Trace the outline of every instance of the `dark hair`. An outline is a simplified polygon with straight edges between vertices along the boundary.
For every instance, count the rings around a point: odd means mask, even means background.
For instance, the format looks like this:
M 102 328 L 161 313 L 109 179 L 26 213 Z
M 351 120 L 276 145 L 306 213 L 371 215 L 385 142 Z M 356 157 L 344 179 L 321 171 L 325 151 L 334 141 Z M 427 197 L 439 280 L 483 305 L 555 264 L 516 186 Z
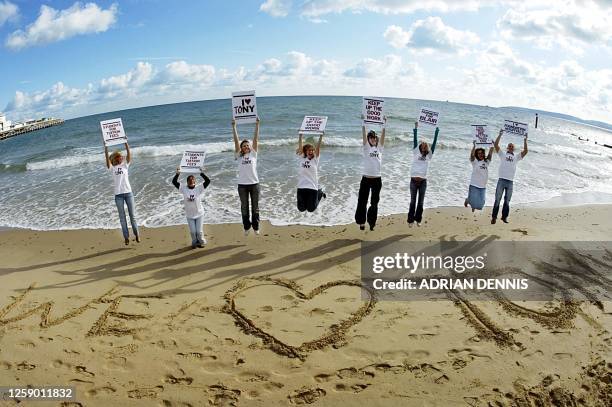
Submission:
M 419 151 L 422 155 L 424 158 L 429 152 L 429 146 L 427 142 L 422 142 L 418 145 Z M 424 153 L 423 151 L 423 147 L 427 147 L 427 153 Z
M 307 156 L 307 151 L 312 148 L 313 150 L 314 148 L 315 147 L 311 144 L 304 144 L 302 148 L 303 157 L 306 158 Z
M 244 155 L 242 151 L 242 148 L 245 143 L 250 143 L 250 141 L 245 139 L 246 140 L 242 140 L 240 144 L 240 149 L 239 153 L 241 157 L 242 156 Z
M 368 139 L 370 137 L 377 137 L 376 132 L 374 130 L 370 130 L 367 134 Z
M 191 179 L 195 180 L 195 176 L 194 175 L 190 175 L 187 177 L 187 181 L 189 181 Z
M 476 150 L 475 148 L 474 157 L 478 158 L 478 154 L 481 150 L 482 152 L 484 157 L 486 158 L 486 152 L 484 148 L 477 148 Z

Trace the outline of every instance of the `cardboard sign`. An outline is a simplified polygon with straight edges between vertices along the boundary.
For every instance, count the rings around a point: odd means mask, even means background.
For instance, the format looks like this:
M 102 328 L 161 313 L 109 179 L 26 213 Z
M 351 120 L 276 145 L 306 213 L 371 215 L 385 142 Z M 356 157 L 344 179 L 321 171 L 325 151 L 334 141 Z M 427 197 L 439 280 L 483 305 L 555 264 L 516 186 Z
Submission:
M 362 123 L 365 124 L 384 125 L 384 99 L 381 98 L 363 97 L 363 104 L 362 113 L 364 118 Z
M 326 116 L 305 116 L 300 129 L 300 133 L 307 134 L 322 134 L 325 129 L 328 117 Z
M 204 151 L 185 151 L 182 158 L 181 162 L 180 167 L 181 172 L 186 173 L 201 173 L 201 167 L 204 165 L 205 153 Z
M 487 125 L 471 125 L 472 127 L 473 141 L 478 145 L 492 145 L 493 143 L 488 134 L 487 129 Z
M 119 118 L 99 122 L 100 124 L 105 146 L 110 146 L 119 144 L 123 144 L 127 142 L 127 137 L 123 127 L 121 118 Z
M 419 123 L 429 125 L 434 127 L 438 126 L 439 114 L 439 112 L 434 111 L 430 109 L 425 108 L 421 108 L 418 120 Z
M 242 92 L 236 92 L 232 93 L 232 115 L 237 124 L 246 123 L 255 123 L 257 117 L 257 111 L 255 91 L 246 91 Z
M 509 120 L 504 120 L 504 133 L 520 136 L 527 138 L 528 136 L 528 124 Z

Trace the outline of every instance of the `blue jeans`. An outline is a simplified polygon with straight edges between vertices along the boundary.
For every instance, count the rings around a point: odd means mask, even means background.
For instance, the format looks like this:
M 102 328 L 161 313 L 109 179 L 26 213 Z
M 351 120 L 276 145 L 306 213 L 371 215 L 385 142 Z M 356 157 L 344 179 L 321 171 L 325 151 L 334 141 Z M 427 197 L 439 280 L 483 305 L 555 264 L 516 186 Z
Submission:
M 502 214 L 501 218 L 504 219 L 508 218 L 510 208 L 509 205 L 512 196 L 513 188 L 513 181 L 507 180 L 499 177 L 498 181 L 495 194 L 495 200 L 493 208 L 492 217 L 494 219 L 496 219 L 499 211 L 499 207 L 502 196 L 505 193 L 504 201 L 502 209 Z
M 412 224 L 415 220 L 418 224 L 422 221 L 423 205 L 426 190 L 427 186 L 427 179 L 422 179 L 418 181 L 414 179 L 411 179 L 410 186 L 410 193 L 411 197 L 408 215 L 408 223 Z
M 187 223 L 189 228 L 192 241 L 192 246 L 194 247 L 199 244 L 204 244 L 202 228 L 203 226 L 203 216 L 195 218 L 187 218 Z
M 139 236 L 137 223 L 134 212 L 134 200 L 133 195 L 130 191 L 130 193 L 119 194 L 115 195 L 115 201 L 118 211 L 123 235 L 125 239 L 129 239 L 129 235 L 124 205 L 125 203 L 127 205 L 131 223 L 133 234 L 137 237 Z
M 481 210 L 484 206 L 485 202 L 485 198 L 486 188 L 480 188 L 470 184 L 469 189 L 468 199 L 467 200 L 472 209 L 476 209 Z

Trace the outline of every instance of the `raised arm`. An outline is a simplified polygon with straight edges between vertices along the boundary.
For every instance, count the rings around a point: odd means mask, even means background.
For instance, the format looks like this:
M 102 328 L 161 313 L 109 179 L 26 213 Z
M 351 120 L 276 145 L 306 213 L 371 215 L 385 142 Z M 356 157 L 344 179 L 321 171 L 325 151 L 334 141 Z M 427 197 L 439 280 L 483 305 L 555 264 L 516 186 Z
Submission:
M 104 148 L 105 160 L 107 168 L 110 169 L 111 165 L 109 156 L 108 152 L 108 148 L 105 144 Z
M 367 137 L 365 123 L 363 122 L 364 118 L 364 117 L 363 113 L 361 116 L 362 122 L 362 135 L 363 145 L 365 146 L 367 142 Z
M 320 136 L 316 147 L 315 150 L 315 156 L 318 158 L 320 155 L 320 150 L 322 142 L 322 140 L 324 135 L 324 131 Z
M 209 176 L 208 178 L 204 173 L 202 168 L 202 172 L 200 174 L 203 179 L 204 179 L 203 188 L 205 189 L 209 186 L 210 182 Z
M 418 138 L 417 134 L 418 122 L 415 122 L 415 126 L 413 130 L 413 149 L 417 147 L 418 145 Z
M 258 144 L 259 132 L 260 120 L 258 116 L 256 119 L 255 129 L 253 139 L 253 144 L 252 146 L 254 151 L 257 152 L 258 150 Z
M 299 135 L 298 146 L 296 150 L 296 154 L 301 154 L 303 149 L 303 135 L 300 131 Z
M 178 180 L 180 173 L 180 167 L 177 167 L 175 175 L 172 180 L 172 184 L 178 189 L 180 188 L 180 184 L 178 181 Z
M 126 141 L 125 145 L 126 151 L 126 160 L 128 164 L 131 163 L 131 154 L 129 146 L 129 145 Z
M 475 159 L 475 152 L 476 144 L 474 140 L 473 142 L 473 146 L 470 153 L 470 160 L 472 163 Z
M 439 129 L 437 126 L 436 128 L 432 145 L 431 150 L 432 155 L 435 151 L 436 146 L 437 142 L 437 140 L 439 133 Z
M 523 158 L 527 155 L 528 152 L 527 137 L 525 137 L 524 139 L 524 143 L 523 152 L 522 150 L 521 154 Z
M 383 123 L 381 135 L 380 142 L 381 147 L 384 146 L 385 137 L 386 127 L 387 117 L 385 116 L 383 116 Z
M 232 130 L 233 138 L 235 149 L 235 153 L 239 153 L 240 151 L 240 147 L 239 143 L 238 132 L 236 126 L 236 122 L 233 118 L 231 123 L 232 125 Z
M 494 143 L 494 147 L 496 152 L 499 152 L 500 150 L 499 143 L 503 133 L 503 129 L 500 129 L 499 133 Z
M 487 161 L 489 161 L 490 162 L 492 158 L 494 148 L 492 145 L 489 150 L 489 152 L 487 156 Z

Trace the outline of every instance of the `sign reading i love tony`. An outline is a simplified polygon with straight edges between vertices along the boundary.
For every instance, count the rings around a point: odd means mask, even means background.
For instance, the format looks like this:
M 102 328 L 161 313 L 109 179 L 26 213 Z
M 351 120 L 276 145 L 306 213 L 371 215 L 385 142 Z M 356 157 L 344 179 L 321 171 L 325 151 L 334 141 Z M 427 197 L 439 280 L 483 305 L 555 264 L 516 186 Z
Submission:
M 245 91 L 241 92 L 236 92 L 232 93 L 232 115 L 237 124 L 246 123 L 255 123 L 257 116 L 257 112 L 255 91 Z

